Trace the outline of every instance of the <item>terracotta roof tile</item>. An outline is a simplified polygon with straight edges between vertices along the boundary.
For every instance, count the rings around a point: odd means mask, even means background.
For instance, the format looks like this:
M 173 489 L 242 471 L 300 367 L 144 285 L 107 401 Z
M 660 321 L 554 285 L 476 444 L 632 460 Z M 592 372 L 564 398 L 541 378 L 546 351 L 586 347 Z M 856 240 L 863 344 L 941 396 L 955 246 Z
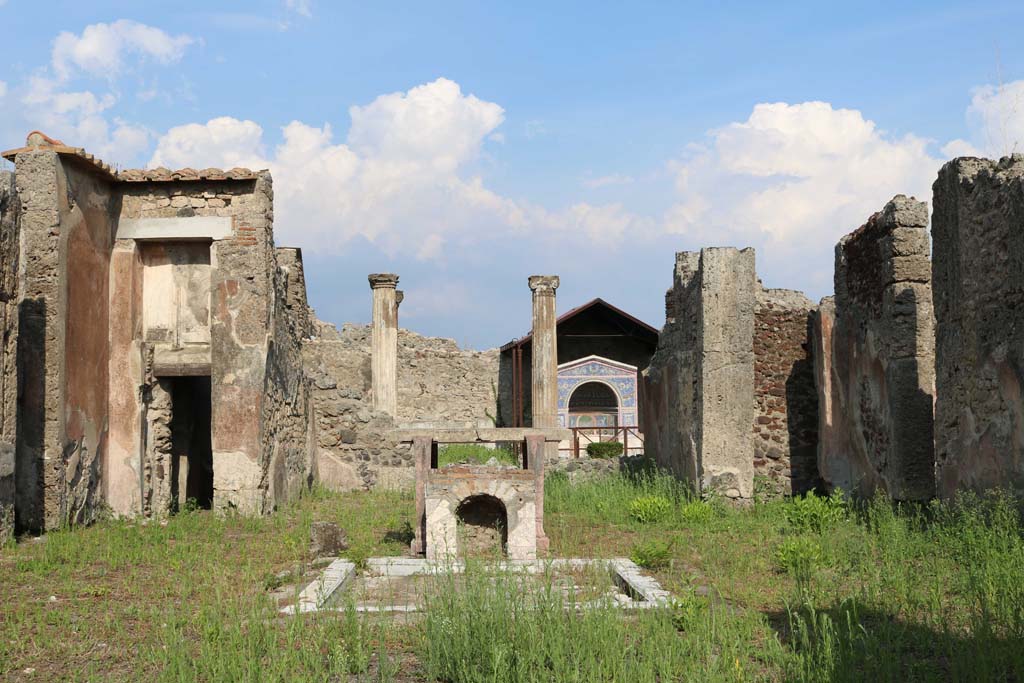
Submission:
M 245 180 L 254 179 L 258 176 L 258 172 L 245 168 L 233 168 L 227 171 L 217 168 L 207 168 L 200 170 L 188 168 L 173 170 L 162 167 L 152 169 L 127 169 L 118 173 L 118 179 L 124 182 L 151 182 L 217 180 Z

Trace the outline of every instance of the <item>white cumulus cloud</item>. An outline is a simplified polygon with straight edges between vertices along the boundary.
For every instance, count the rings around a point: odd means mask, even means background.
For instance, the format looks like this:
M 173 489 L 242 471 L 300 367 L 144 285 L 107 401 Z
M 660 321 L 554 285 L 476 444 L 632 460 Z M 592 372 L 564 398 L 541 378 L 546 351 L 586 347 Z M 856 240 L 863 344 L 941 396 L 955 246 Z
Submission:
M 52 65 L 57 76 L 63 80 L 68 78 L 76 68 L 92 76 L 115 77 L 124 67 L 125 56 L 131 54 L 141 58 L 151 58 L 162 64 L 170 64 L 181 59 L 187 46 L 193 42 L 192 38 L 184 34 L 173 36 L 158 28 L 127 19 L 122 19 L 111 23 L 98 23 L 87 26 L 80 35 L 65 31 L 60 33 L 54 41 L 52 53 Z
M 928 140 L 911 135 L 895 137 L 886 134 L 857 110 L 836 109 L 823 101 L 796 104 L 778 103 L 756 105 L 748 119 L 710 131 L 707 143 L 692 147 L 683 158 L 671 163 L 680 199 L 667 226 L 670 232 L 722 233 L 766 238 L 774 242 L 804 242 L 808 239 L 832 239 L 838 232 L 852 229 L 895 193 L 913 194 L 926 200 L 940 160 L 928 154 Z
M 948 156 L 983 156 L 998 157 L 1024 151 L 1024 80 L 1018 80 L 1006 84 L 981 86 L 973 90 L 971 102 L 966 113 L 969 139 L 956 139 L 944 146 L 942 152 Z
M 119 99 L 118 77 L 150 60 L 164 66 L 179 61 L 193 39 L 186 35 L 173 36 L 160 29 L 130 20 L 122 19 L 109 23 L 97 23 L 86 26 L 80 34 L 61 32 L 53 42 L 49 66 L 36 69 L 17 89 L 23 107 L 22 118 L 32 126 L 73 145 L 84 147 L 98 156 L 112 162 L 132 161 L 149 148 L 154 137 L 147 127 L 111 115 Z M 85 79 L 98 77 L 105 81 L 106 87 L 99 92 L 81 83 Z
M 224 117 L 172 129 L 159 139 L 149 166 L 245 166 L 271 169 L 274 174 L 278 237 L 328 250 L 341 248 L 347 241 L 360 235 L 394 253 L 408 253 L 420 259 L 438 259 L 448 243 L 463 244 L 488 235 L 478 233 L 481 226 L 513 227 L 524 222 L 522 208 L 486 188 L 471 168 L 485 140 L 503 120 L 502 107 L 463 93 L 457 83 L 442 78 L 404 92 L 382 95 L 367 105 L 350 108 L 352 125 L 344 142 L 335 142 L 331 125 L 313 126 L 296 120 L 283 128 L 283 141 L 269 154 L 261 127 L 253 122 Z

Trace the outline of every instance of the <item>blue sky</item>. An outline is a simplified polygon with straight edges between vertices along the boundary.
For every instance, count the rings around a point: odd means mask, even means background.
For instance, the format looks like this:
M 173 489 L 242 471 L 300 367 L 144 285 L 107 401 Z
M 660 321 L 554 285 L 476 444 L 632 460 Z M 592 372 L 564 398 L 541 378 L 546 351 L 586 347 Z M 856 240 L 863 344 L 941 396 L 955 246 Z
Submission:
M 477 347 L 495 346 L 528 330 L 530 273 L 560 274 L 560 311 L 599 295 L 659 327 L 675 251 L 715 245 L 754 246 L 765 286 L 799 288 L 815 299 L 831 292 L 832 245 L 898 192 L 926 198 L 940 163 L 958 154 L 996 155 L 1019 149 L 1024 127 L 1024 50 L 1014 31 L 1024 20 L 1022 3 L 715 3 L 713 7 L 675 3 L 330 3 L 320 0 L 268 0 L 264 2 L 37 2 L 0 0 L 7 59 L 0 68 L 0 148 L 17 147 L 34 127 L 123 166 L 269 166 L 275 175 L 277 244 L 303 247 L 310 298 L 320 317 L 333 323 L 368 320 L 367 272 L 397 271 L 406 294 L 401 325 Z

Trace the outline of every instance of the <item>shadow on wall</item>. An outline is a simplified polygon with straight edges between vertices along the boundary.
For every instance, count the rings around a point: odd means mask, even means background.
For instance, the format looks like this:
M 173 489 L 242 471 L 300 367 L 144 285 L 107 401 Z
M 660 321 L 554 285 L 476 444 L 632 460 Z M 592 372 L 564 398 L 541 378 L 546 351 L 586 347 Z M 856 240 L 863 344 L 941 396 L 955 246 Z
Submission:
M 811 349 L 813 317 L 808 315 L 806 326 L 806 336 L 802 346 L 806 355 L 794 362 L 785 383 L 785 397 L 787 413 L 787 433 L 790 462 L 790 478 L 793 496 L 813 491 L 820 492 L 824 489 L 824 482 L 818 469 L 817 452 L 819 433 L 819 407 L 814 375 L 815 369 Z
M 45 498 L 43 459 L 46 415 L 45 392 L 46 362 L 46 323 L 47 307 L 44 299 L 25 299 L 19 305 L 19 334 L 17 344 L 18 384 L 18 418 L 15 472 L 15 517 L 16 533 L 40 533 L 43 529 Z

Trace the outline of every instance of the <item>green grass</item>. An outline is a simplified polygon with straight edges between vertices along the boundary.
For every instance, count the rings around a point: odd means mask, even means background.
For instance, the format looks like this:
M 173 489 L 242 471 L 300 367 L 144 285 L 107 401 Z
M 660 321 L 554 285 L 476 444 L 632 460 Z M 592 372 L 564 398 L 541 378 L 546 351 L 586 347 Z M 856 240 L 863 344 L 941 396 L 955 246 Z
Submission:
M 334 520 L 349 534 L 351 559 L 406 551 L 414 501 L 409 493 L 380 491 L 333 494 L 319 491 L 267 518 L 219 517 L 202 512 L 179 515 L 165 522 L 106 521 L 85 529 L 57 532 L 0 549 L 0 680 L 313 681 L 671 681 L 864 681 L 1024 680 L 1024 542 L 1018 501 L 999 493 L 922 506 L 894 505 L 881 497 L 861 505 L 817 499 L 768 502 L 743 510 L 695 499 L 674 479 L 649 473 L 633 477 L 618 475 L 572 485 L 563 474 L 547 478 L 545 525 L 555 556 L 614 557 L 654 548 L 653 575 L 679 598 L 675 608 L 626 613 L 607 607 L 578 611 L 570 594 L 515 591 L 515 576 L 470 571 L 461 586 L 427 596 L 430 609 L 422 619 L 405 622 L 363 618 L 354 612 L 280 619 L 266 594 L 275 574 L 307 565 L 310 522 Z M 630 511 L 631 503 L 646 496 L 670 501 L 666 514 L 641 522 Z
M 438 453 L 438 466 L 443 467 L 450 464 L 462 463 L 475 464 L 484 464 L 493 458 L 503 465 L 519 465 L 518 460 L 512 452 L 503 448 L 488 448 L 479 444 L 449 444 L 440 446 Z

